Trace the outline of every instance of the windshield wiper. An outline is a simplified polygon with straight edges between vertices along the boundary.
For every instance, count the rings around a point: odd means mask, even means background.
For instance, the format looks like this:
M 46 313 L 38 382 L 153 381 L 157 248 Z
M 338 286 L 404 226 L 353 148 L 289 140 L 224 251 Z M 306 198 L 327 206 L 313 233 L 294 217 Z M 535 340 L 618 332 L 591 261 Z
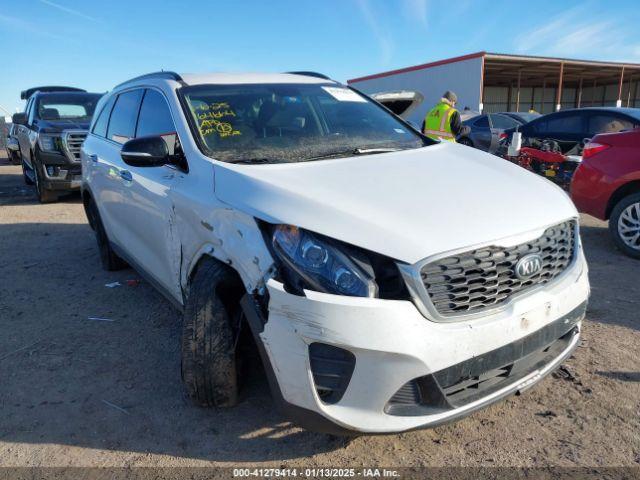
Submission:
M 401 148 L 362 148 L 358 147 L 353 149 L 332 152 L 325 154 L 317 156 L 311 157 L 307 160 L 314 160 L 335 157 L 352 155 L 354 156 L 359 155 L 363 155 L 383 153 L 394 152 L 402 150 Z
M 354 154 L 359 155 L 373 154 L 382 153 L 394 152 L 402 150 L 403 149 L 397 148 L 356 148 L 353 152 Z
M 266 158 L 243 158 L 239 159 L 228 160 L 227 163 L 238 164 L 261 164 L 280 163 L 278 160 Z

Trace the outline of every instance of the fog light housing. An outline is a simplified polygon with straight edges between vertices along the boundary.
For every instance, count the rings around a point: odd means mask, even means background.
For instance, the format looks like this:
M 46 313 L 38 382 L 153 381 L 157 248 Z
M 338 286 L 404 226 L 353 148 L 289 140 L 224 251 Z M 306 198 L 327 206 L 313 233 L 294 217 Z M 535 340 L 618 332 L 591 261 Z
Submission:
M 54 179 L 62 179 L 66 178 L 68 171 L 67 169 L 64 169 L 58 166 L 54 166 L 50 165 L 45 167 L 46 171 L 48 177 Z
M 343 396 L 350 381 L 355 368 L 356 359 L 354 354 L 347 350 L 332 345 L 315 342 L 309 345 L 309 353 L 310 365 L 317 394 L 321 401 L 326 404 L 334 404 L 340 401 Z

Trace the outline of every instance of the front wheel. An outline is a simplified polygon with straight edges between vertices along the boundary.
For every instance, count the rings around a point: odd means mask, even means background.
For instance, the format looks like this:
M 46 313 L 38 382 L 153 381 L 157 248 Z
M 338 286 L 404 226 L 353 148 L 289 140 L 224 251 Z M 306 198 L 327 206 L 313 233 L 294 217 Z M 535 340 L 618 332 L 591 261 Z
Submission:
M 633 258 L 640 259 L 640 193 L 636 193 L 623 198 L 614 207 L 609 220 L 609 229 L 613 240 L 617 247 L 625 254 Z
M 33 166 L 33 171 L 35 182 L 36 192 L 40 203 L 51 203 L 57 201 L 59 195 L 54 191 L 46 189 L 42 184 L 42 179 L 40 169 L 34 161 Z
M 23 179 L 25 184 L 30 186 L 34 185 L 34 183 L 32 179 L 28 174 L 28 168 L 25 163 L 24 160 L 21 160 L 21 163 L 23 175 Z
M 183 318 L 182 347 L 182 379 L 188 394 L 197 405 L 205 407 L 234 407 L 238 402 L 239 383 L 237 349 L 242 321 L 242 315 L 239 303 L 242 287 L 228 267 L 212 259 L 204 262 L 197 270 L 190 287 Z

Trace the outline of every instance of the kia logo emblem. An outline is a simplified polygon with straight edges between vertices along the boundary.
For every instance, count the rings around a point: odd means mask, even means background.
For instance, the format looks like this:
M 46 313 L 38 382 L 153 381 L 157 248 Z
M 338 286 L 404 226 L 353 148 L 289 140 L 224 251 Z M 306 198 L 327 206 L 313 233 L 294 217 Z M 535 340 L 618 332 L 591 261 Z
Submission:
M 517 278 L 522 279 L 526 279 L 534 275 L 542 270 L 542 259 L 540 255 L 536 254 L 529 254 L 519 259 L 515 266 L 515 273 Z

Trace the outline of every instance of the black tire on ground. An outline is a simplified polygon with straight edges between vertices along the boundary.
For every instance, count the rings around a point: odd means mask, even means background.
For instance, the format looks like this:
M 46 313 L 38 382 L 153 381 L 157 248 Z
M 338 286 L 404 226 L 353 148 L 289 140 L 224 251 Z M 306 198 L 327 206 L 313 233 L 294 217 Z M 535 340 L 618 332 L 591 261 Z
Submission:
M 17 152 L 13 151 L 11 151 L 9 156 L 9 160 L 11 164 L 15 165 L 19 165 L 21 164 L 21 160 L 19 155 Z
M 23 179 L 25 184 L 30 186 L 34 184 L 33 180 L 27 175 L 27 170 L 28 168 L 24 162 L 24 160 L 21 160 L 21 164 L 23 173 Z
M 625 242 L 623 236 L 626 232 L 627 240 L 631 235 L 632 239 L 636 234 L 640 235 L 640 193 L 635 193 L 625 197 L 614 206 L 609 219 L 609 228 L 610 234 L 615 244 L 624 254 L 633 258 L 640 259 L 640 237 L 637 237 L 635 241 L 636 249 Z M 627 231 L 622 232 L 623 229 Z
M 242 322 L 241 308 L 239 302 L 244 289 L 237 276 L 229 267 L 211 258 L 200 265 L 192 280 L 183 317 L 182 346 L 182 379 L 188 394 L 197 405 L 204 407 L 234 407 L 238 402 L 239 380 L 239 361 L 237 349 Z
M 92 217 L 91 221 L 93 224 L 101 260 L 102 268 L 107 271 L 115 271 L 124 269 L 128 267 L 128 265 L 122 258 L 118 256 L 112 248 L 98 212 L 97 208 L 93 200 L 91 200 L 87 210 Z
M 58 201 L 58 196 L 57 192 L 43 188 L 41 184 L 41 175 L 43 175 L 39 166 L 32 160 L 33 164 L 33 169 L 35 181 L 36 192 L 38 199 L 40 203 L 50 203 Z
M 467 146 L 472 147 L 474 146 L 473 143 L 470 139 L 466 137 L 463 137 L 458 140 L 457 139 L 457 143 Z

